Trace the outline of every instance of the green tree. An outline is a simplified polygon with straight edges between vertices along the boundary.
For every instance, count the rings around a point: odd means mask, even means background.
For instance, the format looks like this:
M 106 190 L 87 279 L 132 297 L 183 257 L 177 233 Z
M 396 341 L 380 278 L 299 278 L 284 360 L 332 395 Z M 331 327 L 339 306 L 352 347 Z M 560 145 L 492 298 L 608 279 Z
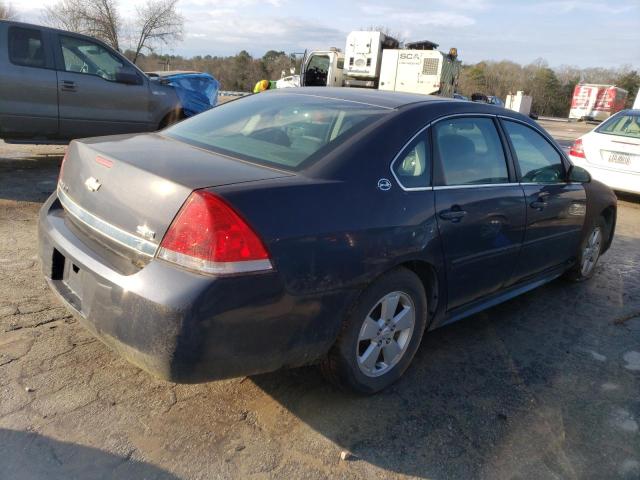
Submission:
M 628 94 L 626 105 L 629 109 L 633 104 L 638 92 L 640 85 L 640 76 L 637 71 L 633 70 L 628 72 L 621 75 L 616 81 L 616 86 L 627 90 Z

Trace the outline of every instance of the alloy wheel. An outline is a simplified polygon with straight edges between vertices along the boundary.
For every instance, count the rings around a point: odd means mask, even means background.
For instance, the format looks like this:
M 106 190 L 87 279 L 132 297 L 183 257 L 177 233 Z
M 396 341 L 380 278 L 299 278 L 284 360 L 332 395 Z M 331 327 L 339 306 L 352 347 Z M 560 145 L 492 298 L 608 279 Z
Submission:
M 596 264 L 600 254 L 602 238 L 602 232 L 600 227 L 596 226 L 590 234 L 586 245 L 583 250 L 582 256 L 581 271 L 582 276 L 586 277 L 591 273 Z
M 407 350 L 415 327 L 415 306 L 408 294 L 399 291 L 395 291 L 387 294 L 378 301 L 365 318 L 359 333 L 356 353 L 358 366 L 363 374 L 369 377 L 375 377 L 385 374 L 399 362 Z

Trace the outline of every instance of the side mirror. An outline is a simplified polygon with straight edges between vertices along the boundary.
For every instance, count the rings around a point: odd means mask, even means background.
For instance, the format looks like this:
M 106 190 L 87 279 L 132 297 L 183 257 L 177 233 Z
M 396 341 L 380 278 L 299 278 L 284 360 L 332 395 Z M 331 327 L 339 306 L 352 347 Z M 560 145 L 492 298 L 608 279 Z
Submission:
M 570 182 L 581 183 L 587 183 L 591 182 L 592 178 L 590 174 L 587 170 L 583 168 L 578 166 L 572 165 L 569 170 L 568 174 L 568 178 Z
M 141 79 L 137 72 L 131 68 L 124 67 L 118 70 L 115 78 L 116 82 L 125 84 L 134 85 L 138 85 L 142 83 Z

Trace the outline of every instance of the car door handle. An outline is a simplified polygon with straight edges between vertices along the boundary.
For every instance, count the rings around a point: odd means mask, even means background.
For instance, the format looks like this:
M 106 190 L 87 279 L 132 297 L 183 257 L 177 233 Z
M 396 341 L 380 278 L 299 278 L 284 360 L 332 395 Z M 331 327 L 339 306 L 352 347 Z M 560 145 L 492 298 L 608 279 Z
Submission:
M 541 210 L 548 206 L 548 202 L 546 202 L 544 198 L 539 198 L 539 199 L 530 203 L 530 207 L 537 210 Z
M 440 219 L 451 221 L 455 223 L 459 222 L 467 213 L 467 212 L 460 209 L 460 207 L 453 207 L 449 210 L 442 211 L 439 215 Z
M 62 91 L 66 91 L 75 92 L 76 90 L 76 85 L 74 81 L 64 80 L 63 79 L 60 83 L 61 89 Z

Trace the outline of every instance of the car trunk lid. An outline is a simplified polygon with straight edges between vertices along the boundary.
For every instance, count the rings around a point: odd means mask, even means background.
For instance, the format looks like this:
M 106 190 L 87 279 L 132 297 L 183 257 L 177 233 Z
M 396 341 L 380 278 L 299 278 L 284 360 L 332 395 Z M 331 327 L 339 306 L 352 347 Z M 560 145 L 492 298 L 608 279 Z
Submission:
M 89 226 L 92 231 L 118 244 L 148 256 L 152 256 L 178 211 L 193 190 L 204 188 L 283 177 L 293 174 L 219 155 L 157 134 L 124 135 L 75 141 L 71 143 L 61 172 L 58 193 L 65 210 L 73 216 L 76 223 Z
M 622 172 L 640 173 L 640 140 L 629 137 L 592 132 L 592 134 L 583 136 L 583 146 L 588 163 L 601 167 Z

